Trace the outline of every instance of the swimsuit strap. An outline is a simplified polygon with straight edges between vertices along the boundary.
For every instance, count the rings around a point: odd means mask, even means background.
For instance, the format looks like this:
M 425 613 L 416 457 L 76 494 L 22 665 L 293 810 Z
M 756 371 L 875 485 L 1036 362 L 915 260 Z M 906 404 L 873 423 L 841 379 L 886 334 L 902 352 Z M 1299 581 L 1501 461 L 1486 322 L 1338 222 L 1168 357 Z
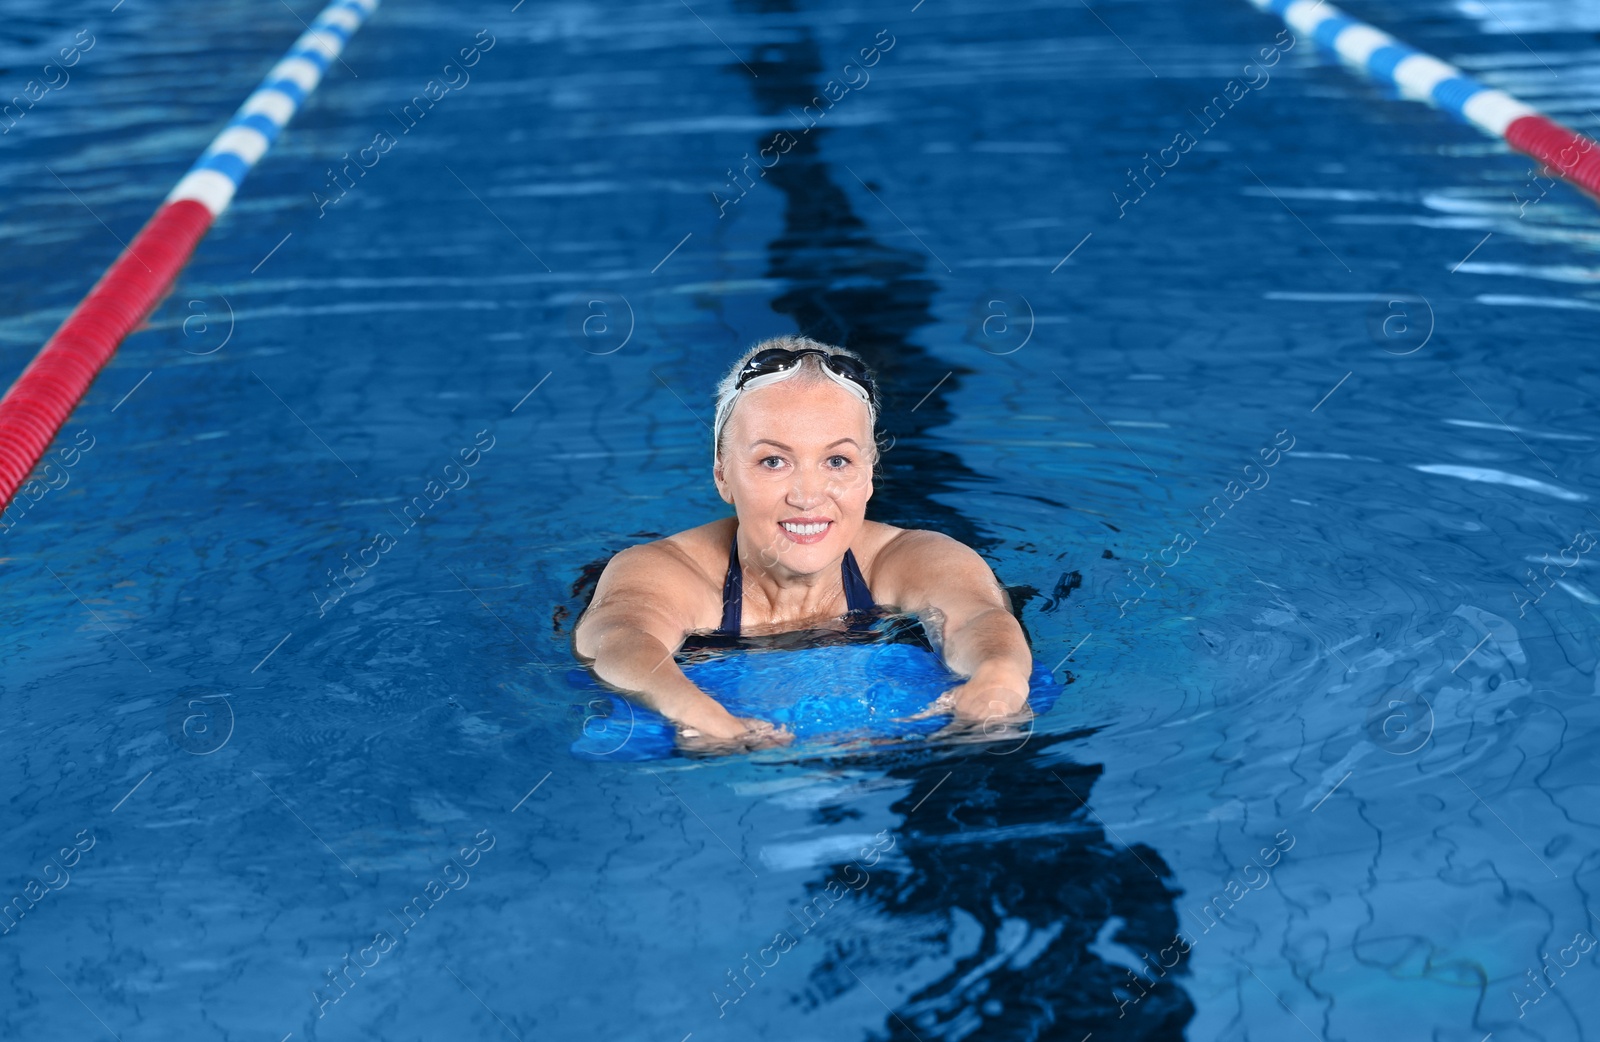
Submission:
M 848 611 L 869 611 L 875 608 L 876 604 L 852 551 L 847 549 L 842 562 L 842 575 Z
M 729 560 L 723 590 L 724 609 L 721 626 L 714 632 L 736 636 L 740 634 L 742 617 L 742 571 L 739 560 L 736 533 L 730 545 Z
M 742 621 L 742 571 L 738 554 L 736 529 L 730 544 L 729 560 L 723 588 L 723 615 L 721 625 L 714 633 L 736 636 L 740 634 Z M 872 611 L 876 604 L 852 551 L 847 549 L 841 565 L 842 580 L 847 603 L 847 612 Z

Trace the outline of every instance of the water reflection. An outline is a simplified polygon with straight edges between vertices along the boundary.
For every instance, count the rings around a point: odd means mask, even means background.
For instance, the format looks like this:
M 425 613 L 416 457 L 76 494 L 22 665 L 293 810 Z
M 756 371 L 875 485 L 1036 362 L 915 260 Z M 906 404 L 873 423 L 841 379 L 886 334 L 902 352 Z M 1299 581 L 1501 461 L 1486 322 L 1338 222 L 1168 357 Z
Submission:
M 1085 1039 L 1181 1039 L 1195 1008 L 1177 980 L 1188 973 L 1188 957 L 1172 946 L 1179 930 L 1172 873 L 1158 852 L 1142 844 L 1124 846 L 1084 802 L 1103 768 L 1068 761 L 1070 746 L 1094 732 L 1034 736 L 1019 748 L 1015 741 L 941 747 L 858 758 L 853 765 L 881 771 L 911 784 L 907 795 L 892 808 L 905 818 L 860 900 L 893 923 L 831 934 L 829 955 L 812 974 L 805 1001 L 818 1005 L 857 987 L 871 987 L 880 997 L 891 996 L 891 978 L 923 980 L 893 1005 L 882 1026 L 888 1039 Z M 851 811 L 825 805 L 817 812 L 822 821 L 838 821 Z M 824 878 L 844 877 L 845 866 L 833 865 Z M 930 980 L 925 965 L 939 966 Z
M 1169 870 L 1154 849 L 1125 847 L 1106 836 L 1085 802 L 1102 768 L 1057 761 L 1080 733 L 990 744 L 947 746 L 861 758 L 860 765 L 912 782 L 911 794 L 893 809 L 907 816 L 894 834 L 900 870 L 870 890 L 875 908 L 896 920 L 894 929 L 838 937 L 808 989 L 813 1004 L 901 970 L 937 950 L 953 961 L 943 973 L 895 1005 L 883 1024 L 889 1038 L 1083 1039 L 1087 1033 L 1127 1039 L 1180 1039 L 1194 1007 L 1174 979 L 1186 971 L 1186 959 L 1144 985 L 1102 954 L 1106 942 L 1153 954 L 1171 944 L 1177 927 Z M 879 373 L 887 391 L 882 423 L 898 438 L 884 457 L 884 478 L 870 505 L 880 520 L 937 529 L 981 550 L 997 542 L 970 519 L 941 502 L 941 493 L 982 480 L 960 458 L 931 444 L 927 432 L 950 422 L 949 396 L 973 370 L 935 357 L 911 340 L 913 331 L 930 321 L 935 282 L 926 275 L 923 256 L 876 242 L 818 153 L 828 131 L 820 127 L 801 137 L 764 176 L 784 196 L 785 228 L 769 245 L 769 275 L 792 287 L 773 301 L 773 310 L 792 316 L 800 332 L 856 349 Z M 767 115 L 799 110 L 818 96 L 821 61 L 809 27 L 800 24 L 783 40 L 766 43 L 751 60 L 756 105 Z M 735 5 L 747 13 L 772 15 L 794 10 L 786 0 L 749 0 Z M 1036 590 L 1012 590 L 1017 612 Z

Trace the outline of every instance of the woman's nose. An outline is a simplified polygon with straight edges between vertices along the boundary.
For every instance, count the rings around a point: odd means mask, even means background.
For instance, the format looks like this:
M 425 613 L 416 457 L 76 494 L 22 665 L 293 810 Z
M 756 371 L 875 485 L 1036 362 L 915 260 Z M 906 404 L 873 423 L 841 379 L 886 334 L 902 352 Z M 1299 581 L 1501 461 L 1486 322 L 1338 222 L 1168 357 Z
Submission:
M 797 505 L 813 504 L 822 501 L 835 492 L 834 487 L 837 483 L 828 475 L 816 472 L 804 471 L 797 471 L 791 482 L 790 500 Z

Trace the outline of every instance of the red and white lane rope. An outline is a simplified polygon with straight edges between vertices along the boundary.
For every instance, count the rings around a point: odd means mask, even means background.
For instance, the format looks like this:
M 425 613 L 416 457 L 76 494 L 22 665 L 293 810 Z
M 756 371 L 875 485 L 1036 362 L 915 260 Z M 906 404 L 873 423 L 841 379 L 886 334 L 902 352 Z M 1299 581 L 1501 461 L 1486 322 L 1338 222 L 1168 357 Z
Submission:
M 0 510 L 4 510 L 96 377 L 123 341 L 163 299 L 200 240 L 231 201 L 240 183 L 270 146 L 356 30 L 377 7 L 379 0 L 335 0 L 318 15 L 240 108 L 146 224 L 42 348 L 0 401 Z

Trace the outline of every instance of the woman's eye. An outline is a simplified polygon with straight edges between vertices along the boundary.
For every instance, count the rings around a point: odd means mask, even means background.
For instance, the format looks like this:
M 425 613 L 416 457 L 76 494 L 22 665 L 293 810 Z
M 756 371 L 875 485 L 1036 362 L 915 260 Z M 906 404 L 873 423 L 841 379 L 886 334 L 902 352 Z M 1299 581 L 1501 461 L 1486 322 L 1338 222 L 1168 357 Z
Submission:
M 768 464 L 775 464 L 780 465 L 784 462 L 781 457 L 773 456 L 769 456 L 759 460 L 759 465 L 767 469 L 777 469 L 772 466 L 768 466 Z
M 851 461 L 849 457 L 841 455 L 836 455 L 830 458 L 830 463 L 834 463 L 835 469 L 840 469 L 849 465 Z

